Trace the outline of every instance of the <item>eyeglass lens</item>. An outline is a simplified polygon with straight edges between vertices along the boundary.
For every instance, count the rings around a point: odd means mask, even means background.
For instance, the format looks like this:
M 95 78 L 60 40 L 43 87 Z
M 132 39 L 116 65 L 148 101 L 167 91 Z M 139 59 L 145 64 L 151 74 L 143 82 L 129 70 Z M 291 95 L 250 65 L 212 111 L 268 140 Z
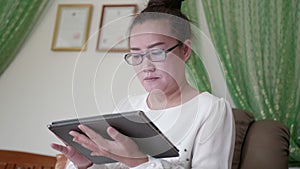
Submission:
M 148 59 L 153 62 L 159 62 L 164 61 L 166 57 L 166 53 L 170 52 L 171 51 L 181 44 L 180 42 L 166 50 L 160 49 L 152 49 L 148 51 L 144 54 L 136 53 L 130 53 L 126 54 L 124 58 L 125 58 L 126 62 L 131 65 L 137 65 L 141 64 L 144 58 L 144 55 Z

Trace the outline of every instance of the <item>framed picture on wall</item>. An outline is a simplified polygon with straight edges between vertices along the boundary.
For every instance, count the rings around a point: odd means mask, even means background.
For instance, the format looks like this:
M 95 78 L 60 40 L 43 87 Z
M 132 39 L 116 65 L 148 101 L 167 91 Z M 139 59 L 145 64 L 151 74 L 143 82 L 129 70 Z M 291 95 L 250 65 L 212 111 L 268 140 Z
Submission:
M 129 51 L 129 47 L 128 36 L 129 27 L 133 19 L 134 15 L 137 11 L 137 5 L 135 4 L 125 4 L 121 5 L 103 5 L 102 8 L 101 20 L 100 22 L 98 39 L 97 44 L 97 50 L 100 51 L 125 52 Z
M 79 51 L 86 50 L 86 47 L 88 39 L 91 19 L 92 10 L 93 6 L 90 4 L 60 4 L 57 11 L 56 20 L 52 42 L 52 50 L 57 51 Z

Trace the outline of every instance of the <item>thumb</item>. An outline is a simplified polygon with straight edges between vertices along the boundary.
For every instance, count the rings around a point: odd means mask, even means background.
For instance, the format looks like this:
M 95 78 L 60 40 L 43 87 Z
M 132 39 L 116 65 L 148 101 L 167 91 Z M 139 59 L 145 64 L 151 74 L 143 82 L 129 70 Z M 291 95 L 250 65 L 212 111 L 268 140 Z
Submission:
M 58 144 L 52 143 L 51 146 L 52 148 L 64 154 L 67 154 L 68 153 L 68 149 L 64 146 Z

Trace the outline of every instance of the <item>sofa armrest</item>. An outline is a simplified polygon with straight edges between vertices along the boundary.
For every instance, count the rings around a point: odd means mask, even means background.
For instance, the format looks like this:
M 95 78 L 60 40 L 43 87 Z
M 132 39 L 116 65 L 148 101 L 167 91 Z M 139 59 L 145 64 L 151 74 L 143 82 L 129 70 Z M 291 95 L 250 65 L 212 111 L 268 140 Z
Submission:
M 288 169 L 289 145 L 289 140 L 290 134 L 288 128 L 282 123 L 277 121 L 271 120 L 261 120 L 253 123 L 249 129 L 247 133 L 243 147 L 241 159 L 241 169 Z

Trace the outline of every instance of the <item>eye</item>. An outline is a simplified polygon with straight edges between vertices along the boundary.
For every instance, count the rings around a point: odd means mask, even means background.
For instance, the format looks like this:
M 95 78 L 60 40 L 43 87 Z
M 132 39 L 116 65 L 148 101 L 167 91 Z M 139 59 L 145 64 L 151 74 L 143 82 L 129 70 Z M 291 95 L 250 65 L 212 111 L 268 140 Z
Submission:
M 132 54 L 131 57 L 133 60 L 136 60 L 141 58 L 141 55 L 139 54 Z
M 144 57 L 140 54 L 132 54 L 130 58 L 133 65 L 137 65 L 141 63 L 142 61 L 142 57 Z
M 160 55 L 161 55 L 165 52 L 163 50 L 159 49 L 154 49 L 156 50 L 152 50 L 151 53 L 153 55 L 157 55 L 155 56 Z

